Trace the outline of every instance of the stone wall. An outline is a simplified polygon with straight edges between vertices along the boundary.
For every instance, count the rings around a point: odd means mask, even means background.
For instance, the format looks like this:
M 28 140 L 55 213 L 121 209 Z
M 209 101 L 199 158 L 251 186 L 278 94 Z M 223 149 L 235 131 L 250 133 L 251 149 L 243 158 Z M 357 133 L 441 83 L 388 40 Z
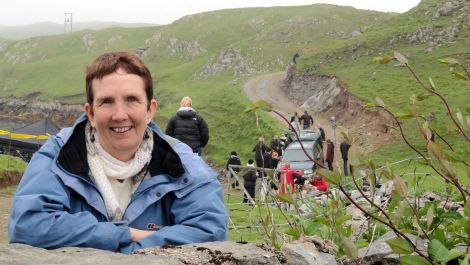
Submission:
M 228 241 L 224 242 L 211 242 L 170 247 L 142 249 L 131 255 L 127 255 L 94 249 L 70 247 L 52 250 L 47 250 L 19 244 L 0 245 L 0 264 L 13 264 L 17 265 L 38 264 L 71 264 L 78 265 L 93 264 L 108 265 L 155 264 L 176 265 L 223 264 L 227 265 L 234 264 L 264 264 L 268 265 L 289 264 L 318 264 L 329 265 L 338 264 L 333 255 L 321 252 L 316 248 L 314 243 L 308 240 L 303 240 L 290 244 L 285 244 L 280 252 L 251 243 L 243 244 Z

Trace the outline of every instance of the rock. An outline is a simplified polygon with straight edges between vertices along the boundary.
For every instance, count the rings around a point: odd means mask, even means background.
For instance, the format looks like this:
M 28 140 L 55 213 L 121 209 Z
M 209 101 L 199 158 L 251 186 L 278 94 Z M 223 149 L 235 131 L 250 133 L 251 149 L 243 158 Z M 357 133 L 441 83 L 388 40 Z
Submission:
M 335 259 L 334 255 L 329 254 L 320 252 L 312 242 L 307 238 L 303 238 L 292 243 L 285 244 L 282 248 L 282 252 L 286 255 L 287 264 L 291 265 L 303 264 L 333 265 L 338 264 Z
M 365 217 L 364 213 L 355 206 L 356 205 L 350 204 L 352 205 L 347 206 L 345 212 L 346 210 L 346 214 L 350 214 L 351 215 L 353 220 L 364 220 L 365 218 Z
M 391 195 L 393 188 L 393 181 L 390 180 L 382 184 L 377 192 L 377 194 L 381 196 L 382 197 L 389 197 Z
M 78 104 L 74 105 L 68 104 L 61 104 L 57 102 L 44 102 L 33 100 L 23 100 L 15 98 L 0 98 L 0 113 L 6 116 L 13 114 L 20 119 L 24 119 L 30 121 L 35 121 L 43 118 L 46 116 L 48 117 L 61 127 L 66 126 L 71 126 L 76 119 L 83 113 L 83 104 Z M 35 97 L 35 95 L 30 95 L 31 99 Z M 36 94 L 40 96 L 40 93 Z
M 356 261 L 363 265 L 373 265 L 377 264 L 390 265 L 396 265 L 400 264 L 398 259 L 399 255 L 394 253 L 385 241 L 386 241 L 397 236 L 393 233 L 395 232 L 390 231 L 372 243 L 370 247 L 366 247 L 359 249 L 358 254 L 358 258 Z M 427 242 L 426 242 L 418 238 L 418 249 L 425 253 L 427 248 Z M 348 265 L 358 264 L 356 262 L 348 259 L 345 259 L 343 264 Z M 413 242 L 416 242 L 416 236 L 408 234 L 405 235 Z
M 31 264 L 56 264 L 85 265 L 89 264 L 112 265 L 146 264 L 161 264 L 176 265 L 185 264 L 170 256 L 160 256 L 128 255 L 88 248 L 75 248 L 77 247 L 62 248 L 54 250 L 48 250 L 21 244 L 8 244 L 0 247 L 0 264 L 30 265 Z
M 274 265 L 281 264 L 280 260 L 284 258 L 283 254 L 269 252 L 251 243 L 247 244 L 243 244 L 227 241 L 222 242 L 210 242 L 177 246 L 170 248 L 149 248 L 136 251 L 136 254 L 153 255 L 159 256 L 164 255 L 180 261 L 184 264 L 195 264 L 193 265 L 202 264 L 265 264 Z
M 332 258 L 329 261 L 323 258 L 320 254 L 316 249 L 313 244 L 305 243 L 299 244 L 285 244 L 282 249 L 286 256 L 287 260 L 287 264 L 291 265 L 304 264 L 310 264 L 315 265 L 313 264 L 322 265 L 337 264 L 336 259 Z
M 229 70 L 232 71 L 234 76 L 237 77 L 245 76 L 257 72 L 257 69 L 253 66 L 254 64 L 252 61 L 242 56 L 240 49 L 227 48 L 229 49 L 222 50 L 221 52 L 205 65 L 202 71 L 194 76 L 194 78 L 201 78 L 203 79 L 221 72 Z
M 92 51 L 92 50 L 94 46 L 96 41 L 96 37 L 94 35 L 90 34 L 85 34 L 84 36 L 83 34 L 82 41 L 86 51 L 88 52 Z
M 456 10 L 460 9 L 463 5 L 464 4 L 460 1 L 447 1 L 449 2 L 445 2 L 437 11 L 434 16 L 434 18 L 438 18 L 442 16 L 449 16 L 453 14 Z
M 241 244 L 228 241 L 223 242 L 211 242 L 178 246 L 171 246 L 160 248 L 151 248 L 138 250 L 130 255 L 126 255 L 118 253 L 88 248 L 69 247 L 52 250 L 37 248 L 21 244 L 16 244 L 0 245 L 0 264 L 13 264 L 18 265 L 41 264 L 68 264 L 81 265 L 89 264 L 112 265 L 149 264 L 181 265 L 218 264 L 230 265 L 231 264 L 255 264 L 278 265 L 286 263 L 286 259 L 284 254 L 270 250 L 265 250 L 253 244 Z M 337 264 L 335 263 L 324 263 L 327 264 Z
M 422 197 L 428 199 L 429 201 L 433 201 L 438 200 L 436 201 L 441 201 L 443 200 L 441 196 L 435 194 L 435 193 L 430 192 L 426 192 L 422 194 Z
M 354 30 L 351 34 L 351 37 L 355 38 L 353 37 L 357 37 L 363 34 L 358 30 Z
M 361 198 L 362 198 L 362 197 L 361 193 L 357 190 L 353 190 L 350 195 L 351 199 L 355 201 Z

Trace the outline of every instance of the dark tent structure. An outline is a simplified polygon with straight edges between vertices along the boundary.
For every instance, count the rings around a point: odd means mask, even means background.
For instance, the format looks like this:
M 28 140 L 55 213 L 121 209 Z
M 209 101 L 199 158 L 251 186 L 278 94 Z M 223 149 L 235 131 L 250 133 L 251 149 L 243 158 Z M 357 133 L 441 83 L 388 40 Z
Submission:
M 9 134 L 4 134 L 0 135 L 0 151 L 3 153 L 9 153 L 13 155 L 19 155 L 28 161 L 34 152 L 35 152 L 44 144 L 47 139 L 47 137 L 58 133 L 60 128 L 47 118 L 44 119 L 17 129 L 12 130 Z

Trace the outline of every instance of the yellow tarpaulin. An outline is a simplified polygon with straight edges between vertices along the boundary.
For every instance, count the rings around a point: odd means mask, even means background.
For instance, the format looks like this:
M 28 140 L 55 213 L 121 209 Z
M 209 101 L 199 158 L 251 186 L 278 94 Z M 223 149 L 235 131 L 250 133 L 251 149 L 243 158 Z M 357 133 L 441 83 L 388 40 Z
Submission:
M 34 139 L 32 138 L 39 140 L 45 140 L 49 138 L 50 134 L 42 135 L 21 134 L 17 133 L 12 133 L 8 131 L 2 130 L 0 130 L 0 135 L 8 135 L 11 137 L 9 138 L 22 139 Z

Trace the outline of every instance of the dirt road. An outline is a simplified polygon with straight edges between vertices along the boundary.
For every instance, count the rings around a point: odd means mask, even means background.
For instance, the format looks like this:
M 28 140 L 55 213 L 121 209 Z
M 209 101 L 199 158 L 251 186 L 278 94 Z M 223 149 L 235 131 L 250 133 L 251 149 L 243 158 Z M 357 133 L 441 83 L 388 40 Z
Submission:
M 243 90 L 248 96 L 251 101 L 255 101 L 263 99 L 267 100 L 273 107 L 275 109 L 285 115 L 285 117 L 289 120 L 295 110 L 300 114 L 302 114 L 304 110 L 299 108 L 299 106 L 289 100 L 282 90 L 280 88 L 280 84 L 287 74 L 284 72 L 279 72 L 256 77 L 244 84 Z M 331 122 L 323 117 L 310 113 L 314 119 L 315 123 L 320 123 L 325 131 L 326 137 L 330 139 L 335 143 L 335 133 L 337 141 L 339 132 L 334 130 L 331 125 Z M 271 114 L 284 123 L 282 125 L 288 126 L 280 117 L 273 113 Z M 335 148 L 339 147 L 339 142 L 336 143 Z

